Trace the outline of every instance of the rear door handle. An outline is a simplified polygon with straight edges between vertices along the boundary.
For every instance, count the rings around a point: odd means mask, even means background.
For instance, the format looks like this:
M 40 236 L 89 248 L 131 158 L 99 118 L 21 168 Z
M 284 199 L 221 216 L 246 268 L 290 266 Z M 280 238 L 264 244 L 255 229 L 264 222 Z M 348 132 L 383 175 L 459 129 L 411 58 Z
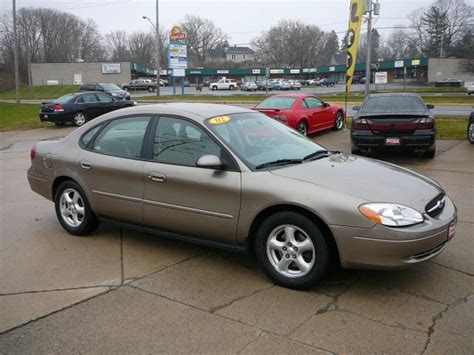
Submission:
M 157 172 L 148 172 L 147 174 L 147 178 L 152 181 L 155 182 L 164 182 L 166 181 L 166 177 L 164 174 Z
M 84 160 L 80 162 L 81 169 L 82 168 L 88 170 L 92 169 L 92 163 L 88 161 L 84 161 Z

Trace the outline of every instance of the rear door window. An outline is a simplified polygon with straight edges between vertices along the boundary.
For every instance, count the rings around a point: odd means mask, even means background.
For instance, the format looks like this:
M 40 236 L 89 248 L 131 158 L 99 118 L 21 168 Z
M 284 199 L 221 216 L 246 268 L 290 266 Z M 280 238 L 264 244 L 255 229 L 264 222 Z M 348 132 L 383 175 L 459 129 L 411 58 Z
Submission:
M 112 97 L 106 94 L 102 93 L 97 93 L 96 95 L 101 103 L 111 103 L 113 101 Z
M 82 96 L 84 104 L 85 103 L 97 103 L 98 101 L 98 100 L 95 94 L 89 93 L 91 94 L 86 94 Z
M 93 150 L 101 153 L 119 157 L 132 158 L 140 158 L 141 154 L 142 146 L 146 130 L 150 120 L 150 116 L 133 116 L 114 120 L 107 125 L 94 141 Z

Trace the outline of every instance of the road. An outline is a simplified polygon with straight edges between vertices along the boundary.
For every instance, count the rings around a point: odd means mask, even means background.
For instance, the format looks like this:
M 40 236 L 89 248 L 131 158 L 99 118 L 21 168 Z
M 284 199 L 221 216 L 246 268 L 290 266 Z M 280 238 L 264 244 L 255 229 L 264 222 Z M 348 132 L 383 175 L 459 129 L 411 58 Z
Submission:
M 333 272 L 321 284 L 306 292 L 293 291 L 275 286 L 261 272 L 253 258 L 170 240 L 106 224 L 91 236 L 83 238 L 68 235 L 57 222 L 52 203 L 30 191 L 26 178 L 30 148 L 36 140 L 68 134 L 74 127 L 50 127 L 28 131 L 0 132 L 0 291 L 0 341 L 2 353 L 234 353 L 254 354 L 295 353 L 348 353 L 473 354 L 474 348 L 474 148 L 466 141 L 439 141 L 437 157 L 431 161 L 400 155 L 377 157 L 414 169 L 435 179 L 443 185 L 458 207 L 457 235 L 444 252 L 434 259 L 407 270 L 388 272 L 341 270 Z M 324 132 L 311 137 L 330 149 L 350 151 L 348 131 Z

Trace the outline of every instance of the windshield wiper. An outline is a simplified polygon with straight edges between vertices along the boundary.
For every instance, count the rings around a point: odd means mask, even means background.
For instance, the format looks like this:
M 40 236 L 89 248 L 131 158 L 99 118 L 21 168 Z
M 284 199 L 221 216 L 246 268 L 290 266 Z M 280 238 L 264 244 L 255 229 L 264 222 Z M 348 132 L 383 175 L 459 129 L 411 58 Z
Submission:
M 294 164 L 299 164 L 303 162 L 302 159 L 281 159 L 273 161 L 272 161 L 261 164 L 256 166 L 255 169 L 262 169 L 267 167 L 283 165 Z
M 318 150 L 308 155 L 303 158 L 303 161 L 312 160 L 316 160 L 325 157 L 327 157 L 332 154 L 337 154 L 341 152 L 337 151 L 332 151 L 322 150 Z

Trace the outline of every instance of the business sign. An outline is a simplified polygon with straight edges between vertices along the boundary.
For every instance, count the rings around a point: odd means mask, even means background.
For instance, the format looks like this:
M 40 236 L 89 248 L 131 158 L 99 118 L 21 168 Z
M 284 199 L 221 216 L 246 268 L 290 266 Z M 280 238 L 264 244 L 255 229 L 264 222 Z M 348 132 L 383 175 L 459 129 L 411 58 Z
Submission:
M 400 61 L 395 61 L 394 63 L 394 67 L 397 68 L 403 68 L 404 66 L 404 61 L 402 60 L 398 60 Z
M 218 70 L 217 69 L 216 74 L 229 74 L 229 70 Z
M 188 67 L 187 58 L 187 44 L 186 33 L 182 31 L 179 26 L 173 26 L 170 32 L 170 41 L 168 47 L 168 58 L 169 68 L 173 70 L 173 77 L 177 73 L 181 74 L 181 71 L 175 72 L 174 69 L 185 69 Z
M 300 73 L 300 69 L 290 69 L 290 74 L 299 74 Z
M 329 66 L 329 72 L 335 72 L 336 69 L 335 66 L 331 66 L 330 68 Z
M 178 26 L 173 26 L 170 32 L 170 42 L 173 43 L 178 44 L 182 44 L 187 45 L 187 36 L 186 32 L 182 31 L 182 29 Z
M 365 4 L 365 0 L 351 0 L 350 7 L 350 17 L 349 22 L 348 31 L 346 35 L 347 55 L 346 80 L 346 93 L 349 94 L 352 83 L 353 76 L 356 64 L 356 59 L 360 36 L 360 31 L 362 23 L 362 19 L 364 11 Z
M 176 77 L 185 77 L 185 69 L 179 69 L 175 68 L 174 70 L 173 68 L 173 76 Z
M 415 59 L 413 60 L 412 61 L 412 66 L 416 66 L 420 65 L 420 61 L 419 59 Z
M 282 74 L 284 73 L 284 69 L 270 69 L 270 74 Z
M 252 74 L 261 74 L 261 73 L 260 69 L 252 69 Z
M 387 84 L 388 82 L 388 77 L 387 72 L 375 72 L 374 83 L 377 84 Z
M 121 73 L 121 64 L 119 63 L 102 63 L 102 73 L 105 74 L 117 74 Z

